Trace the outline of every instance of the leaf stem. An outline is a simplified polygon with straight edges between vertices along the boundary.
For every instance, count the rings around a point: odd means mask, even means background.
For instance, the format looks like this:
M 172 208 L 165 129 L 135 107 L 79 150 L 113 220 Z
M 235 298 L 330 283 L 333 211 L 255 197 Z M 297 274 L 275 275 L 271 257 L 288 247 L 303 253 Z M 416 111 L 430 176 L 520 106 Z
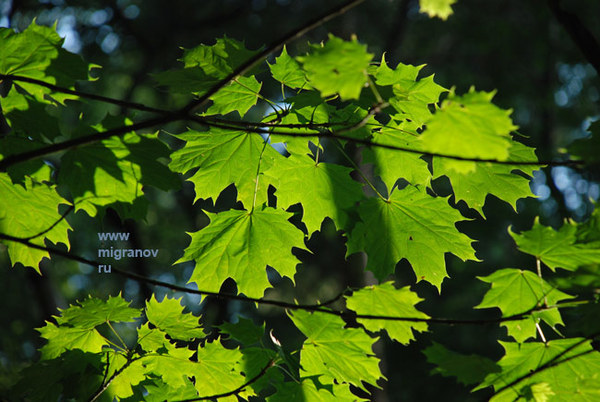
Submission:
M 260 171 L 262 159 L 264 153 L 266 148 L 269 144 L 270 133 L 264 140 L 263 148 L 262 149 L 260 153 L 258 162 L 256 175 L 255 180 L 255 187 L 253 197 L 252 207 L 250 212 L 252 213 L 253 212 L 255 208 L 257 195 L 258 191 L 260 175 Z
M 118 340 L 120 341 L 122 345 L 124 350 L 129 353 L 129 349 L 127 347 L 125 343 L 121 337 L 111 324 L 110 321 L 107 320 L 106 322 L 108 326 L 112 331 Z
M 349 162 L 369 187 L 376 193 L 379 198 L 386 202 L 390 201 L 379 192 L 371 181 L 364 173 L 351 157 L 346 153 L 338 139 L 333 139 L 334 143 L 338 149 L 342 154 Z

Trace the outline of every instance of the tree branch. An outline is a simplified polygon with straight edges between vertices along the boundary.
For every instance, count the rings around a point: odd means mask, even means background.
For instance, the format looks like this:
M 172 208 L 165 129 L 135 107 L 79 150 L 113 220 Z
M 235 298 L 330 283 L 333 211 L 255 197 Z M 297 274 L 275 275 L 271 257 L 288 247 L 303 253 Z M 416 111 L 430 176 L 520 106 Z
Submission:
M 582 22 L 578 16 L 560 7 L 559 0 L 548 0 L 548 4 L 550 9 L 557 20 L 567 32 L 573 41 L 583 54 L 587 60 L 595 69 L 598 75 L 600 75 L 600 45 L 587 27 Z
M 561 305 L 547 306 L 536 306 L 524 312 L 505 317 L 490 319 L 459 319 L 437 318 L 405 317 L 368 314 L 357 314 L 352 311 L 345 311 L 323 308 L 339 299 L 346 293 L 344 291 L 332 299 L 323 303 L 311 304 L 294 304 L 281 301 L 250 297 L 239 295 L 226 294 L 210 291 L 191 289 L 186 287 L 168 283 L 118 269 L 113 267 L 111 272 L 137 281 L 167 288 L 176 291 L 207 296 L 274 306 L 291 310 L 303 310 L 334 315 L 347 320 L 358 319 L 412 322 L 422 322 L 432 324 L 461 325 L 480 325 L 522 320 L 526 318 L 533 312 L 549 310 L 562 307 Z M 100 262 L 87 259 L 61 250 L 35 244 L 23 239 L 0 233 L 0 239 L 20 243 L 32 248 L 49 252 L 77 262 L 96 267 L 100 264 Z
M 151 107 L 138 103 L 130 102 L 118 99 L 85 92 L 62 87 L 32 78 L 8 74 L 0 74 L 0 80 L 4 80 L 4 79 L 12 81 L 29 83 L 48 88 L 56 92 L 77 96 L 83 98 L 94 100 L 119 106 L 125 109 L 132 109 L 165 115 L 173 113 L 170 111 Z
M 287 137 L 331 138 L 348 141 L 357 144 L 373 147 L 393 150 L 441 158 L 480 163 L 489 163 L 502 165 L 517 166 L 583 166 L 585 161 L 572 160 L 558 161 L 549 160 L 533 161 L 520 161 L 500 160 L 488 158 L 462 157 L 462 156 L 428 152 L 421 150 L 397 146 L 390 144 L 376 143 L 369 140 L 338 134 L 341 132 L 347 132 L 361 127 L 366 123 L 359 122 L 359 123 L 336 131 L 305 133 L 291 132 L 271 130 L 268 131 L 261 128 L 255 127 L 251 124 L 247 127 L 243 128 L 243 131 L 264 135 L 266 134 L 277 135 Z M 242 128 L 223 124 L 194 116 L 189 120 L 211 127 L 234 130 L 239 130 Z M 309 129 L 315 127 L 305 123 L 305 127 Z
M 507 389 L 515 386 L 522 381 L 526 379 L 531 377 L 536 374 L 544 371 L 551 368 L 575 359 L 590 353 L 596 352 L 596 350 L 592 349 L 586 351 L 569 357 L 563 360 L 557 361 L 559 359 L 570 351 L 581 345 L 585 342 L 600 336 L 600 333 L 596 333 L 588 337 L 583 338 L 582 340 L 569 347 L 549 361 L 541 366 L 516 379 L 500 388 L 494 391 L 494 395 L 497 395 Z
M 275 365 L 275 360 L 271 359 L 262 369 L 258 374 L 239 387 L 231 391 L 219 394 L 212 395 L 208 396 L 204 396 L 193 398 L 177 401 L 178 402 L 188 402 L 204 400 L 215 400 L 219 398 L 236 395 L 241 392 L 245 390 L 245 388 L 258 380 L 265 375 L 268 370 Z
M 239 66 L 231 73 L 219 82 L 200 97 L 188 103 L 180 112 L 191 113 L 194 109 L 203 105 L 217 92 L 228 84 L 233 80 L 248 71 L 258 63 L 263 60 L 272 53 L 280 49 L 289 42 L 302 36 L 308 32 L 318 27 L 353 8 L 365 0 L 350 0 L 343 4 L 332 9 L 310 21 L 279 39 L 257 54 Z
M 49 232 L 68 216 L 70 212 L 74 210 L 74 206 L 70 205 L 68 209 L 62 214 L 60 218 L 49 227 L 46 229 L 34 235 L 24 238 L 21 239 L 25 240 L 31 240 L 41 236 Z
M 110 385 L 115 378 L 119 375 L 130 365 L 135 361 L 139 359 L 140 357 L 136 358 L 128 358 L 127 362 L 118 370 L 114 372 L 112 376 L 105 382 L 103 381 L 98 389 L 88 400 L 88 402 L 93 402 L 97 400 L 106 390 Z M 107 366 L 108 364 L 108 356 L 107 358 Z
M 120 137 L 130 132 L 165 124 L 178 120 L 185 120 L 187 116 L 180 116 L 176 113 L 146 120 L 130 125 L 123 126 L 86 136 L 79 137 L 59 143 L 53 144 L 49 146 L 22 153 L 7 156 L 0 161 L 0 172 L 5 172 L 7 168 L 15 164 L 23 162 L 53 153 L 104 140 L 115 136 Z

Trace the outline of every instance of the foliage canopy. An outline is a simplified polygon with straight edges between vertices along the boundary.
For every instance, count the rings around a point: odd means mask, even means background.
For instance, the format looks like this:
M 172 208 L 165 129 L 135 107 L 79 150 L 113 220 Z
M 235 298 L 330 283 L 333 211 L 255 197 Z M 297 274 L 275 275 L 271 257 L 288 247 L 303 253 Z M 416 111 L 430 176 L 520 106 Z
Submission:
M 193 98 L 185 107 L 175 110 L 158 110 L 75 91 L 75 82 L 89 79 L 91 65 L 62 49 L 56 29 L 33 24 L 21 34 L 5 28 L 0 31 L 0 75 L 7 89 L 1 97 L 2 111 L 12 131 L 0 139 L 0 234 L 12 264 L 39 270 L 41 259 L 61 256 L 94 266 L 100 264 L 70 251 L 71 211 L 101 219 L 110 207 L 123 218 L 142 219 L 146 216 L 148 185 L 165 192 L 179 188 L 181 177 L 193 185 L 196 200 L 217 200 L 224 191 L 235 189 L 236 203 L 229 210 L 207 213 L 209 224 L 190 235 L 191 241 L 174 264 L 195 263 L 189 280 L 198 286 L 185 289 L 114 267 L 112 273 L 177 290 L 276 306 L 287 310 L 287 325 L 295 327 L 306 338 L 300 347 L 265 334 L 265 326 L 246 319 L 222 324 L 216 334 L 203 327 L 200 317 L 185 311 L 180 299 L 151 297 L 142 308 L 135 308 L 119 294 L 105 300 L 89 297 L 61 311 L 37 331 L 45 341 L 39 361 L 21 370 L 10 392 L 28 400 L 234 400 L 256 396 L 270 400 L 360 400 L 385 383 L 376 342 L 385 336 L 403 345 L 440 324 L 468 325 L 501 324 L 508 332 L 499 342 L 505 353 L 496 361 L 477 355 L 463 355 L 435 343 L 424 351 L 435 372 L 493 394 L 493 400 L 590 400 L 600 395 L 600 355 L 592 342 L 600 333 L 564 324 L 562 309 L 584 306 L 598 312 L 597 302 L 546 275 L 561 270 L 571 271 L 575 279 L 587 270 L 598 273 L 600 236 L 597 211 L 587 223 L 566 222 L 558 231 L 536 222 L 531 230 L 514 234 L 515 248 L 531 256 L 531 266 L 503 267 L 479 279 L 490 286 L 476 309 L 498 309 L 502 316 L 489 320 L 435 318 L 418 307 L 423 299 L 411 288 L 390 282 L 401 269 L 442 291 L 449 255 L 476 262 L 475 241 L 456 225 L 482 213 L 488 193 L 516 208 L 517 199 L 533 196 L 527 183 L 534 170 L 544 165 L 520 139 L 510 113 L 493 103 L 494 93 L 471 89 L 462 95 L 437 84 L 433 75 L 422 77 L 419 65 L 389 66 L 384 57 L 376 57 L 357 39 L 346 40 L 331 35 L 322 43 L 309 45 L 305 54 L 290 55 L 282 42 L 277 56 L 267 64 L 266 55 L 274 49 L 248 50 L 242 42 L 227 37 L 183 51 L 182 67 L 154 75 L 158 87 Z M 297 254 L 306 248 L 309 237 L 330 223 L 347 238 L 347 256 L 362 252 L 377 283 L 342 292 L 335 300 L 307 305 L 269 300 L 265 295 L 277 275 L 293 280 L 299 275 Z M 117 117 L 93 114 L 89 105 L 98 100 L 141 111 L 142 116 Z M 452 1 L 422 1 L 424 10 L 447 19 Z M 175 133 L 147 132 L 175 121 L 185 121 L 190 129 Z M 265 81 L 281 86 L 282 99 L 270 100 L 261 92 Z M 448 196 L 437 195 L 431 181 L 446 176 L 452 190 Z M 67 132 L 60 122 L 74 110 L 78 116 L 75 128 Z M 228 278 L 235 282 L 237 295 L 221 291 Z M 256 120 L 250 112 L 264 106 L 270 109 Z

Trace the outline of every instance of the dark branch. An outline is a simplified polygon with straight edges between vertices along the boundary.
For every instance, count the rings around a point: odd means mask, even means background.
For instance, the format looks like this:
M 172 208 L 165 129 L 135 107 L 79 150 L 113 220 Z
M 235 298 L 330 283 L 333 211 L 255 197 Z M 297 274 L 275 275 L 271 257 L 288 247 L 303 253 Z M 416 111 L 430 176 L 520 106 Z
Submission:
M 31 240 L 41 236 L 49 232 L 68 216 L 70 212 L 74 210 L 74 206 L 71 205 L 61 216 L 60 218 L 49 227 L 46 229 L 32 236 L 27 237 L 21 239 L 25 240 Z
M 189 119 L 205 126 L 234 130 L 242 130 L 251 133 L 277 135 L 287 137 L 326 138 L 331 138 L 348 141 L 356 144 L 393 150 L 429 156 L 464 161 L 515 166 L 583 166 L 585 161 L 570 160 L 560 161 L 547 160 L 537 161 L 516 161 L 479 158 L 428 152 L 421 150 L 397 146 L 391 144 L 377 143 L 369 140 L 338 134 L 341 132 L 347 132 L 361 127 L 366 124 L 362 120 L 357 124 L 346 127 L 336 131 L 305 133 L 290 132 L 273 130 L 266 131 L 265 129 L 250 124 L 244 128 L 224 124 L 198 117 L 193 117 Z M 315 127 L 305 123 L 305 127 L 309 129 Z
M 187 114 L 191 112 L 197 107 L 204 105 L 213 95 L 236 78 L 245 73 L 272 53 L 280 49 L 286 44 L 302 36 L 308 32 L 318 27 L 353 8 L 365 0 L 350 0 L 343 4 L 332 9 L 310 21 L 304 25 L 292 31 L 269 46 L 248 60 L 238 67 L 230 74 L 210 89 L 200 97 L 187 104 L 181 111 Z
M 118 370 L 114 372 L 112 376 L 108 380 L 102 383 L 98 389 L 88 400 L 88 402 L 93 402 L 97 400 L 106 390 L 110 385 L 115 378 L 119 375 L 130 365 L 135 361 L 139 359 L 140 357 L 136 358 L 128 358 L 127 362 Z M 107 359 L 107 366 L 108 364 L 108 357 Z
M 236 395 L 241 392 L 247 387 L 258 380 L 265 375 L 268 370 L 275 365 L 275 360 L 271 359 L 263 368 L 258 374 L 248 381 L 239 387 L 231 391 L 225 393 L 217 394 L 209 396 L 204 396 L 188 399 L 177 401 L 178 402 L 188 402 L 204 400 L 215 400 L 219 398 Z
M 173 113 L 166 110 L 151 107 L 138 103 L 130 102 L 114 98 L 107 97 L 86 92 L 71 89 L 58 86 L 39 80 L 27 77 L 7 74 L 0 74 L 0 80 L 4 79 L 19 82 L 25 82 L 45 87 L 54 91 L 66 94 L 74 95 L 79 97 L 117 105 L 125 109 L 132 109 L 165 115 Z
M 595 69 L 598 75 L 600 75 L 600 45 L 596 39 L 579 18 L 578 16 L 560 7 L 559 0 L 548 0 L 549 7 L 557 20 L 567 32 L 573 41 L 584 55 L 587 60 Z
M 586 351 L 569 357 L 559 361 L 559 359 L 575 348 L 590 340 L 599 337 L 600 333 L 595 333 L 588 337 L 584 338 L 580 341 L 569 347 L 549 361 L 541 366 L 516 379 L 500 388 L 495 390 L 494 394 L 497 395 L 507 389 L 515 386 L 522 381 L 548 369 L 559 365 L 596 351 L 592 349 Z
M 123 126 L 86 136 L 79 137 L 66 141 L 30 151 L 8 156 L 0 161 L 0 172 L 5 172 L 7 168 L 15 164 L 23 162 L 46 155 L 84 145 L 101 141 L 116 136 L 123 136 L 127 133 L 169 123 L 178 120 L 183 120 L 187 117 L 174 113 L 160 117 L 146 120 L 131 125 Z
M 409 322 L 421 322 L 433 324 L 460 325 L 480 325 L 522 320 L 526 318 L 533 312 L 548 310 L 561 307 L 560 305 L 550 306 L 537 306 L 518 314 L 492 319 L 458 319 L 436 318 L 406 317 L 366 314 L 356 314 L 352 312 L 329 309 L 323 307 L 340 299 L 345 292 L 341 293 L 331 300 L 321 303 L 306 305 L 289 303 L 281 301 L 249 297 L 202 290 L 191 289 L 186 287 L 168 283 L 121 270 L 113 267 L 111 272 L 137 281 L 167 288 L 175 291 L 227 299 L 274 306 L 291 310 L 303 310 L 323 313 L 337 316 L 344 319 L 367 319 Z M 49 252 L 77 262 L 96 267 L 100 264 L 100 262 L 86 259 L 61 250 L 34 244 L 26 240 L 5 234 L 0 233 L 0 239 L 21 243 L 29 247 Z

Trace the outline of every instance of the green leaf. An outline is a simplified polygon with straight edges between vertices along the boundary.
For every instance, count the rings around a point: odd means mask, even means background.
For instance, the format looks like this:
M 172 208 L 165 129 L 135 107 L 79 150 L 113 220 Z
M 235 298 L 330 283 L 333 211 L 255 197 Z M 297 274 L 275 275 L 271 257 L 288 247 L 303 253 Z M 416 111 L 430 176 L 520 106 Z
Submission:
M 29 176 L 34 182 L 51 182 L 52 169 L 40 159 L 35 159 L 16 164 L 7 168 L 7 172 L 13 183 L 25 184 L 25 176 Z M 41 144 L 27 138 L 7 136 L 0 139 L 0 160 L 8 156 L 30 151 L 40 148 Z
M 208 343 L 203 347 L 197 349 L 197 355 L 198 363 L 193 366 L 192 370 L 187 372 L 190 375 L 194 375 L 197 380 L 195 386 L 201 396 L 218 394 L 232 391 L 238 388 L 249 380 L 242 374 L 240 364 L 243 359 L 243 355 L 239 349 L 227 349 L 219 342 Z
M 427 315 L 417 310 L 414 306 L 424 299 L 420 298 L 407 287 L 396 289 L 390 281 L 379 285 L 373 285 L 361 289 L 355 292 L 350 296 L 345 296 L 348 309 L 352 310 L 361 315 L 381 315 L 384 310 L 384 315 L 389 316 L 408 318 L 428 318 Z M 370 331 L 375 332 L 385 329 L 389 337 L 403 344 L 407 344 L 414 339 L 413 331 L 427 331 L 427 323 L 422 322 L 399 321 L 357 318 L 357 321 Z
M 499 108 L 490 102 L 495 93 L 477 92 L 472 87 L 467 94 L 460 96 L 451 93 L 442 104 L 441 108 L 427 123 L 427 127 L 420 137 L 423 150 L 430 152 L 467 158 L 492 159 L 505 161 L 509 159 L 511 143 L 510 133 L 517 128 L 509 117 L 512 111 Z M 447 160 L 446 167 L 460 172 L 467 173 L 475 170 L 476 162 L 453 161 Z
M 0 221 L 0 233 L 21 238 L 33 237 L 29 241 L 33 244 L 45 247 L 44 239 L 48 240 L 55 244 L 62 243 L 69 246 L 68 233 L 71 227 L 65 219 L 61 219 L 58 209 L 58 204 L 67 204 L 69 203 L 58 195 L 54 186 L 48 186 L 44 184 L 34 184 L 30 178 L 26 176 L 24 186 L 13 184 L 6 173 L 0 173 Z M 6 241 L 9 257 L 12 264 L 20 263 L 27 267 L 32 267 L 41 274 L 38 266 L 44 257 L 50 258 L 48 251 L 35 249 L 21 243 Z
M 113 370 L 122 370 L 110 383 L 106 392 L 119 400 L 132 396 L 134 393 L 132 388 L 146 379 L 146 374 L 147 370 L 140 359 L 131 362 L 125 367 L 127 360 L 119 354 L 113 352 L 110 356 L 113 358 L 108 361 Z
M 294 204 L 301 203 L 303 208 L 303 219 L 309 234 L 320 229 L 322 221 L 327 217 L 331 218 L 338 228 L 342 229 L 347 228 L 350 221 L 348 213 L 364 196 L 361 184 L 353 180 L 350 176 L 351 169 L 331 163 L 317 162 L 305 155 L 293 155 L 270 168 L 265 175 L 273 178 L 269 181 L 276 187 L 277 207 L 285 209 Z
M 157 328 L 150 328 L 148 322 L 141 326 L 138 330 L 138 339 L 137 341 L 144 351 L 149 352 L 154 352 L 164 347 L 169 342 L 166 337 L 167 333 Z
M 102 355 L 90 353 L 85 353 L 79 350 L 73 350 L 62 353 L 60 357 L 48 360 L 41 360 L 24 368 L 20 373 L 20 380 L 2 395 L 10 396 L 10 400 L 21 400 L 45 402 L 59 400 L 63 398 L 76 398 L 82 395 L 87 396 L 96 391 L 101 381 L 99 377 Z M 72 382 L 68 384 L 63 380 L 67 378 Z
M 232 210 L 210 215 L 211 223 L 203 229 L 191 234 L 191 243 L 186 249 L 182 258 L 175 262 L 196 261 L 196 267 L 189 282 L 196 282 L 200 288 L 217 291 L 228 277 L 236 281 L 239 292 L 251 297 L 262 297 L 265 290 L 270 286 L 266 273 L 266 265 L 272 266 L 283 276 L 293 278 L 297 259 L 291 252 L 292 247 L 304 248 L 303 234 L 288 221 L 291 214 L 278 209 L 267 208 L 260 210 L 249 211 Z
M 78 349 L 84 352 L 97 353 L 101 352 L 103 347 L 109 345 L 108 341 L 94 329 L 82 327 L 71 327 L 62 325 L 58 326 L 50 322 L 46 321 L 46 326 L 38 329 L 42 337 L 49 342 L 41 348 L 42 360 L 52 359 L 57 357 L 66 351 Z
M 68 188 L 75 201 L 76 210 L 83 209 L 91 216 L 96 216 L 99 207 L 103 207 L 118 202 L 132 204 L 143 195 L 142 186 L 151 185 L 163 190 L 167 190 L 179 187 L 179 179 L 159 159 L 169 157 L 169 148 L 154 135 L 138 135 L 131 133 L 122 138 L 112 137 L 99 143 L 85 146 L 66 152 L 61 158 L 61 167 L 58 178 L 59 184 Z
M 472 208 L 476 210 L 483 216 L 483 207 L 487 195 L 491 194 L 511 205 L 516 212 L 516 201 L 521 198 L 534 196 L 529 185 L 529 179 L 512 172 L 516 169 L 530 176 L 537 167 L 532 166 L 508 165 L 484 163 L 476 163 L 473 171 L 467 171 L 471 167 L 471 162 L 462 162 L 444 158 L 434 157 L 432 162 L 434 177 L 447 176 L 450 180 L 455 195 L 457 200 L 464 200 Z M 513 140 L 509 149 L 509 161 L 537 161 L 537 159 L 533 149 Z M 452 168 L 461 164 L 466 164 L 465 168 L 456 170 Z
M 409 186 L 403 189 L 393 192 L 388 202 L 378 198 L 372 198 L 362 202 L 358 209 L 362 221 L 357 224 L 348 240 L 348 254 L 364 250 L 368 256 L 367 269 L 372 270 L 378 279 L 383 280 L 393 272 L 395 266 L 402 258 L 406 258 L 413 268 L 417 277 L 417 281 L 426 280 L 440 289 L 443 279 L 447 276 L 445 268 L 444 254 L 449 251 L 464 261 L 467 259 L 476 260 L 470 239 L 456 229 L 455 223 L 464 219 L 459 212 L 448 205 L 446 198 L 429 196 L 424 190 L 420 191 L 413 187 Z
M 380 176 L 388 189 L 393 189 L 397 180 L 401 178 L 406 180 L 414 186 L 428 186 L 431 180 L 431 174 L 428 168 L 427 162 L 423 160 L 419 154 L 404 152 L 373 146 L 364 150 L 363 153 L 366 163 L 373 163 L 375 168 L 375 173 Z M 399 124 L 390 122 L 387 126 L 378 131 L 374 131 L 372 141 L 377 144 L 381 144 L 412 149 L 417 149 L 420 145 L 418 135 L 411 127 L 411 122 L 403 122 Z
M 206 75 L 219 79 L 223 79 L 233 72 L 234 70 L 254 56 L 258 52 L 246 49 L 244 43 L 230 38 L 225 37 L 217 39 L 215 45 L 200 45 L 192 49 L 185 50 L 184 55 L 182 60 L 185 64 L 185 68 L 198 67 L 202 69 Z
M 434 82 L 434 74 L 416 81 L 413 79 L 401 79 L 393 85 L 393 96 L 389 100 L 390 105 L 399 112 L 393 117 L 400 120 L 409 119 L 419 128 L 430 121 L 432 117 L 430 109 L 430 105 L 437 103 L 441 94 L 447 91 L 446 89 Z M 414 68 L 399 65 L 400 75 L 405 76 L 411 76 L 413 72 Z M 409 69 L 408 72 L 401 71 Z
M 600 384 L 597 380 L 597 374 L 600 370 L 600 354 L 591 347 L 591 341 L 579 338 L 569 338 L 550 341 L 546 343 L 537 342 L 523 343 L 500 342 L 506 352 L 502 359 L 497 363 L 501 368 L 501 372 L 488 374 L 483 382 L 476 389 L 493 386 L 497 393 L 492 400 L 496 401 L 515 400 L 528 391 L 527 387 L 544 382 L 550 384 L 554 393 L 562 397 L 556 400 L 569 401 L 588 401 L 594 399 L 587 399 L 592 392 L 583 393 L 580 389 L 580 384 L 593 384 L 596 394 L 600 391 Z
M 281 124 L 302 124 L 307 126 L 312 123 L 316 124 L 329 123 L 330 115 L 334 114 L 336 110 L 334 107 L 323 102 L 318 92 L 314 91 L 303 91 L 295 96 L 286 98 L 286 103 L 290 104 L 288 112 L 282 116 L 271 115 L 268 121 L 272 121 L 273 118 L 280 119 Z M 285 142 L 287 151 L 292 154 L 299 154 L 306 155 L 309 151 L 308 142 L 318 143 L 318 139 L 314 137 L 311 138 L 280 136 L 274 133 L 270 135 L 273 142 Z M 276 124 L 273 130 L 294 133 L 316 133 L 320 132 L 318 128 L 306 128 L 308 127 L 278 129 Z
M 183 93 L 187 94 L 191 93 L 200 96 L 206 92 L 219 82 L 218 79 L 208 76 L 200 67 L 189 67 L 191 68 L 176 69 L 160 72 L 152 75 L 159 85 L 168 87 L 173 93 Z
M 423 13 L 427 13 L 430 17 L 438 17 L 443 20 L 446 20 L 449 16 L 453 14 L 452 5 L 456 3 L 457 0 L 419 0 L 420 11 Z
M 491 360 L 485 357 L 477 355 L 465 355 L 447 349 L 439 343 L 433 342 L 433 345 L 425 349 L 423 352 L 426 356 L 428 362 L 437 366 L 431 372 L 434 374 L 439 374 L 446 377 L 456 377 L 459 382 L 468 385 L 474 384 L 482 382 L 488 374 L 500 371 L 498 366 Z
M 50 27 L 38 25 L 34 21 L 21 33 L 17 33 L 7 28 L 0 28 L 0 53 L 2 57 L 0 61 L 0 73 L 15 75 L 36 79 L 63 87 L 72 88 L 76 80 L 87 80 L 89 68 L 88 64 L 83 62 L 80 56 L 68 52 L 61 47 L 64 41 L 55 30 L 56 26 Z M 49 89 L 35 84 L 23 82 L 13 82 L 13 87 L 18 86 L 34 96 L 39 101 L 48 101 L 44 96 L 50 94 L 52 99 L 59 102 L 69 99 L 77 98 L 76 96 L 55 92 Z
M 554 306 L 559 302 L 575 297 L 564 293 L 554 288 L 544 280 L 532 272 L 516 269 L 501 269 L 486 277 L 478 277 L 483 281 L 491 284 L 491 288 L 486 293 L 482 301 L 476 308 L 499 308 L 502 312 L 503 318 L 527 312 L 531 309 L 545 305 Z M 558 308 L 531 313 L 531 317 L 516 321 L 506 321 L 500 324 L 507 327 L 509 335 L 513 336 L 517 342 L 522 342 L 536 335 L 535 324 L 542 320 L 555 329 L 557 324 L 564 325 Z
M 214 95 L 210 99 L 214 102 L 205 113 L 206 115 L 217 114 L 225 114 L 236 111 L 243 118 L 251 107 L 255 105 L 258 100 L 260 91 L 262 84 L 258 82 L 254 76 L 249 77 L 239 77 L 235 79 L 229 84 L 221 89 Z
M 180 299 L 174 299 L 166 297 L 160 302 L 153 296 L 146 304 L 146 315 L 152 324 L 172 337 L 176 339 L 189 341 L 194 338 L 204 337 L 204 334 L 198 322 L 198 317 L 188 313 L 184 314 L 183 309 L 180 303 Z
M 350 392 L 349 387 L 345 384 L 340 385 L 332 382 L 331 384 L 321 384 L 316 376 L 301 378 L 299 382 L 287 382 L 277 386 L 277 392 L 266 399 L 269 402 L 287 402 L 294 401 L 317 402 L 334 402 L 338 401 L 353 402 L 366 399 L 359 398 Z
M 374 73 L 375 81 L 377 85 L 385 86 L 404 83 L 405 82 L 416 81 L 419 72 L 425 65 L 418 66 L 408 65 L 399 62 L 395 69 L 390 68 L 387 64 L 384 54 L 379 65 Z
M 239 318 L 239 321 L 235 324 L 227 322 L 224 323 L 219 326 L 222 332 L 244 345 L 251 345 L 260 342 L 264 334 L 265 329 L 264 324 L 258 327 L 252 320 L 244 318 Z
M 298 329 L 307 337 L 302 348 L 300 363 L 304 371 L 312 375 L 323 375 L 319 381 L 324 382 L 330 377 L 339 383 L 348 383 L 365 390 L 364 382 L 376 386 L 377 380 L 382 377 L 378 365 L 379 359 L 373 356 L 372 347 L 377 338 L 373 339 L 361 330 L 353 328 L 344 328 L 345 322 L 337 316 L 321 313 L 311 313 L 301 310 L 296 310 L 290 317 Z
M 137 318 L 141 316 L 140 310 L 129 307 L 130 303 L 125 300 L 120 296 L 109 297 L 107 301 L 90 297 L 79 303 L 79 306 L 73 304 L 68 308 L 63 310 L 59 309 L 61 315 L 57 319 L 57 324 L 90 329 L 102 324 L 109 322 L 133 322 Z
M 561 268 L 572 271 L 583 265 L 594 264 L 600 263 L 600 241 L 582 242 L 576 237 L 578 225 L 570 221 L 566 221 L 561 228 L 557 231 L 550 227 L 542 226 L 537 217 L 531 230 L 518 234 L 509 229 L 509 232 L 522 252 L 533 255 L 553 270 L 557 268 Z
M 196 195 L 195 200 L 211 198 L 216 200 L 221 191 L 231 184 L 236 184 L 239 199 L 247 209 L 254 205 L 256 192 L 256 205 L 260 205 L 267 201 L 267 189 L 269 184 L 262 173 L 268 169 L 276 158 L 283 158 L 258 135 L 239 131 L 230 131 L 211 127 L 210 131 L 203 132 L 189 131 L 176 137 L 188 142 L 185 146 L 171 155 L 172 162 L 168 165 L 173 171 L 184 173 L 194 168 L 198 168 L 197 172 L 187 180 L 193 182 Z M 260 171 L 257 179 L 257 172 L 260 164 Z M 256 182 L 258 179 L 258 189 Z
M 305 88 L 307 84 L 307 80 L 298 62 L 288 55 L 286 47 L 284 46 L 279 57 L 275 59 L 275 63 L 269 66 L 272 75 L 274 79 L 287 86 L 294 89 Z
M 191 361 L 190 359 L 194 353 L 194 351 L 185 347 L 179 347 L 179 348 L 167 341 L 164 343 L 165 349 L 158 353 L 152 353 L 144 356 L 142 362 L 146 368 L 147 372 L 159 377 L 172 388 L 176 389 L 185 387 L 190 383 L 189 378 L 193 375 L 192 370 L 197 369 L 198 363 Z M 199 384 L 204 382 L 204 378 L 199 378 Z
M 373 55 L 367 52 L 366 46 L 359 44 L 355 39 L 351 41 L 346 41 L 329 34 L 329 39 L 325 45 L 314 45 L 308 55 L 297 58 L 306 74 L 309 82 L 313 87 L 320 91 L 322 98 L 339 93 L 341 100 L 358 99 L 362 89 L 367 81 L 367 69 Z

